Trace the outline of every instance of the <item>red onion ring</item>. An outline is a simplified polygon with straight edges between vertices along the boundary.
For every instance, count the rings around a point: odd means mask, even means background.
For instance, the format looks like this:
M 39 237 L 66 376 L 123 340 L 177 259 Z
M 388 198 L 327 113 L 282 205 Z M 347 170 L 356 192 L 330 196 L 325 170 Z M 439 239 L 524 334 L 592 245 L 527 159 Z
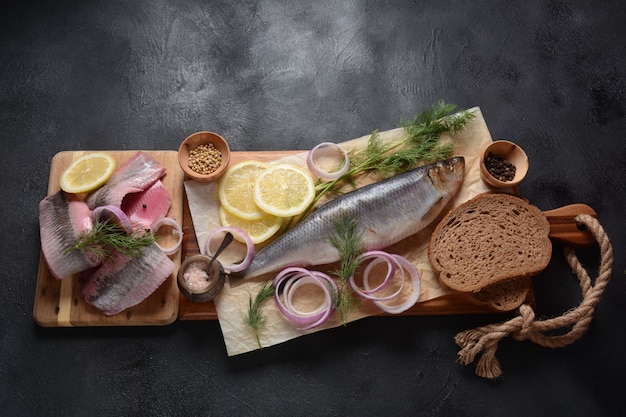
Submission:
M 411 308 L 419 299 L 421 291 L 421 280 L 417 268 L 409 261 L 404 257 L 394 254 L 393 257 L 402 270 L 406 270 L 411 278 L 412 290 L 407 299 L 402 303 L 395 305 L 388 305 L 381 301 L 374 301 L 375 305 L 385 312 L 391 314 L 399 314 Z M 368 289 L 368 282 L 364 281 L 365 288 Z M 404 280 L 404 272 L 402 275 Z M 401 288 L 404 284 L 403 281 Z
M 356 284 L 356 280 L 354 275 L 349 278 L 349 283 L 353 291 L 358 295 L 369 300 L 376 301 L 383 301 L 395 298 L 402 290 L 404 283 L 404 271 L 397 262 L 394 256 L 386 252 L 377 250 L 365 252 L 362 256 L 362 260 L 365 261 L 369 259 L 373 259 L 365 268 L 362 275 L 363 286 L 363 290 Z M 383 262 L 387 264 L 387 273 L 381 283 L 374 288 L 370 288 L 369 280 L 372 269 L 377 265 Z M 402 275 L 400 287 L 394 293 L 384 296 L 376 295 L 389 285 L 393 280 L 396 274 L 397 266 L 398 266 Z
M 312 173 L 322 179 L 331 180 L 339 178 L 349 170 L 350 162 L 347 151 L 337 144 L 330 142 L 323 142 L 314 147 L 307 155 L 307 165 Z M 338 170 L 330 172 L 323 169 L 316 162 L 317 158 L 321 156 L 330 156 L 328 155 L 336 156 L 339 152 L 343 159 L 341 166 Z
M 214 237 L 219 233 L 223 233 L 230 232 L 240 236 L 246 245 L 246 254 L 243 260 L 238 262 L 228 263 L 219 260 L 225 272 L 229 273 L 242 271 L 248 267 L 252 261 L 255 253 L 254 243 L 252 241 L 249 235 L 241 229 L 233 227 L 220 227 L 215 229 L 209 234 L 205 243 L 205 253 L 211 257 L 215 253 L 211 249 L 211 243 Z M 222 239 L 217 240 L 218 246 Z
M 152 224 L 150 228 L 151 233 L 155 235 L 161 227 L 166 226 L 170 226 L 174 228 L 174 230 L 172 234 L 177 236 L 177 241 L 175 245 L 169 248 L 165 248 L 157 242 L 155 242 L 158 247 L 167 255 L 171 255 L 178 251 L 182 243 L 183 233 L 181 225 L 177 221 L 172 218 L 166 217 L 158 217 Z
M 125 213 L 118 207 L 111 205 L 103 205 L 95 208 L 92 212 L 92 217 L 95 223 L 99 219 L 103 221 L 110 221 L 118 225 L 123 228 L 126 232 L 128 234 L 132 233 L 133 230 L 131 221 Z
M 330 287 L 337 289 L 336 285 L 333 279 L 328 275 L 318 271 L 310 271 L 306 269 L 298 267 L 291 267 L 283 270 L 277 274 L 273 282 L 275 289 L 274 297 L 278 310 L 289 320 L 298 325 L 304 326 L 298 330 L 309 330 L 325 323 L 334 312 L 334 308 L 331 291 Z M 324 300 L 317 308 L 311 311 L 302 311 L 293 306 L 293 299 L 296 292 L 300 287 L 305 285 L 314 285 L 321 289 L 324 295 Z

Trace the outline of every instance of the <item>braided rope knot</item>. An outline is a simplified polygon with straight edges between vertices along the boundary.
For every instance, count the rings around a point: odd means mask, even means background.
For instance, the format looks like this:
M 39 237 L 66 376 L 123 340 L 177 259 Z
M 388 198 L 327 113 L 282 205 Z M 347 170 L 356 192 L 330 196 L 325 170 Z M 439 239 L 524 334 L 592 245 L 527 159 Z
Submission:
M 565 256 L 568 263 L 578 278 L 583 296 L 580 305 L 557 317 L 544 320 L 535 320 L 535 313 L 531 306 L 524 304 L 519 307 L 517 316 L 506 322 L 488 325 L 458 333 L 455 337 L 455 341 L 461 349 L 458 354 L 459 360 L 462 364 L 469 365 L 480 354 L 476 368 L 476 374 L 482 377 L 493 379 L 499 377 L 502 373 L 499 362 L 495 355 L 499 341 L 505 337 L 510 336 L 519 341 L 529 340 L 544 347 L 556 348 L 565 346 L 575 342 L 587 331 L 597 304 L 610 279 L 613 261 L 612 247 L 608 238 L 602 227 L 594 217 L 584 214 L 575 217 L 576 222 L 585 226 L 595 238 L 600 248 L 601 265 L 594 285 L 571 247 L 565 247 Z M 564 333 L 547 337 L 546 333 L 565 329 Z
M 524 304 L 519 307 L 519 312 L 521 320 L 520 327 L 518 331 L 513 334 L 513 338 L 518 341 L 523 341 L 530 338 L 532 341 L 532 335 L 535 331 L 534 327 L 535 319 L 535 313 L 531 306 Z

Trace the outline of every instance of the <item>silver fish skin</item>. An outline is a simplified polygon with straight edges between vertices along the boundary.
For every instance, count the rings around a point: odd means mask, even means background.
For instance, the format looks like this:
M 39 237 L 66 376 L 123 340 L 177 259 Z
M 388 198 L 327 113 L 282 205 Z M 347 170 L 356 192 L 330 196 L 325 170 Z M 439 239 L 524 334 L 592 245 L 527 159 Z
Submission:
M 85 301 L 95 307 L 107 316 L 115 315 L 124 310 L 140 303 L 160 287 L 172 273 L 176 266 L 172 261 L 155 243 L 145 248 L 144 253 L 135 259 L 117 252 L 89 277 L 83 287 L 83 294 Z
M 150 155 L 144 152 L 138 151 L 136 154 L 118 168 L 105 184 L 87 197 L 86 202 L 90 209 L 92 210 L 99 206 L 110 205 L 120 207 L 125 196 L 131 193 L 137 193 L 147 189 L 151 186 L 166 173 L 166 169 L 163 165 Z
M 57 279 L 63 279 L 100 265 L 100 260 L 87 251 L 79 250 L 68 251 L 76 242 L 82 233 L 87 232 L 93 228 L 93 222 L 91 216 L 91 212 L 85 203 L 70 195 L 66 195 L 63 191 L 59 191 L 46 197 L 39 203 L 39 215 L 41 248 L 50 272 Z
M 250 266 L 240 274 L 232 276 L 234 284 L 239 280 L 253 278 L 291 266 L 304 266 L 328 264 L 339 260 L 338 252 L 329 242 L 329 237 L 336 233 L 335 223 L 345 216 L 349 218 L 356 218 L 363 233 L 363 250 L 382 249 L 418 232 L 430 224 L 440 213 L 459 189 L 463 181 L 465 162 L 463 157 L 455 157 L 442 161 L 417 168 L 347 193 L 320 206 L 296 226 L 259 251 L 254 257 Z

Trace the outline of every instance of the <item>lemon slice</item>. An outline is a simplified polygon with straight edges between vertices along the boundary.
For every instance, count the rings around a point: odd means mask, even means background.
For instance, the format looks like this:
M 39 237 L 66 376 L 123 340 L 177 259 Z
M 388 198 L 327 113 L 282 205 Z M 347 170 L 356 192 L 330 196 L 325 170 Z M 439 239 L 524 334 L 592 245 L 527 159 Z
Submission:
M 223 207 L 232 214 L 242 219 L 251 220 L 260 219 L 264 214 L 256 205 L 253 198 L 255 181 L 259 173 L 265 170 L 267 164 L 261 161 L 249 160 L 230 166 L 219 183 L 219 199 L 222 207 Z
M 116 169 L 117 164 L 115 159 L 111 154 L 103 152 L 92 152 L 84 155 L 75 160 L 61 175 L 60 180 L 60 185 L 62 190 L 69 193 L 84 193 L 92 191 L 100 187 L 109 179 Z
M 282 224 L 282 218 L 267 214 L 263 214 L 260 219 L 252 220 L 243 219 L 230 213 L 221 206 L 220 209 L 220 219 L 223 226 L 238 228 L 246 232 L 254 244 L 258 244 L 264 242 L 274 235 L 280 228 Z M 237 234 L 233 234 L 236 239 L 246 243 Z
M 277 164 L 275 165 L 270 165 L 263 171 L 257 177 L 254 188 L 254 201 L 259 208 L 267 213 L 281 217 L 291 217 L 299 214 L 303 212 L 313 200 L 315 196 L 315 188 L 313 180 L 310 174 L 298 166 L 290 164 Z

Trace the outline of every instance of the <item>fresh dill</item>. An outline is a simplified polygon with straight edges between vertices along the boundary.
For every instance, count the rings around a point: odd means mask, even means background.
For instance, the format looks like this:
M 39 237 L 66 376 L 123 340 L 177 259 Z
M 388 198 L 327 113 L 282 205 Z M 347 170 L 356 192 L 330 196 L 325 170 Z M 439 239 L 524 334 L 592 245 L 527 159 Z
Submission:
M 355 178 L 359 175 L 366 172 L 375 172 L 386 177 L 414 168 L 424 163 L 430 163 L 449 158 L 453 155 L 453 143 L 441 143 L 439 140 L 442 134 L 448 132 L 452 135 L 464 129 L 476 115 L 472 112 L 465 110 L 455 112 L 455 105 L 441 101 L 432 107 L 415 116 L 413 120 L 402 119 L 401 123 L 407 135 L 402 141 L 391 143 L 386 143 L 381 140 L 377 130 L 372 133 L 365 148 L 361 150 L 350 152 L 350 168 L 347 173 L 336 179 L 318 183 L 316 187 L 316 197 L 306 210 L 301 218 L 305 217 L 323 196 L 329 193 L 338 192 L 344 184 L 355 186 Z
M 337 192 L 346 184 L 356 187 L 356 177 L 367 172 L 375 172 L 384 177 L 390 176 L 418 166 L 424 163 L 431 163 L 452 157 L 453 153 L 453 143 L 440 143 L 440 136 L 446 132 L 453 135 L 462 130 L 474 119 L 475 114 L 466 110 L 455 112 L 456 105 L 441 102 L 417 115 L 413 120 L 402 119 L 401 124 L 408 136 L 400 142 L 386 143 L 381 140 L 378 131 L 372 132 L 365 149 L 349 152 L 350 168 L 347 173 L 336 179 L 318 183 L 316 187 L 316 197 L 299 218 L 303 219 L 325 194 Z M 345 326 L 351 311 L 358 306 L 359 301 L 354 295 L 349 284 L 349 278 L 353 276 L 362 260 L 362 243 L 363 235 L 357 220 L 344 217 L 335 222 L 335 234 L 328 237 L 330 243 L 339 253 L 340 267 L 332 273 L 340 280 L 338 289 L 332 290 L 333 304 Z M 266 320 L 260 309 L 261 303 L 274 294 L 274 286 L 269 282 L 265 282 L 254 299 L 249 297 L 249 310 L 245 322 L 254 330 L 258 345 L 262 348 L 258 332 Z
M 335 234 L 328 237 L 329 242 L 338 252 L 340 259 L 340 267 L 332 273 L 339 278 L 339 285 L 337 289 L 332 288 L 332 295 L 334 307 L 338 312 L 344 325 L 346 324 L 349 313 L 358 305 L 358 300 L 354 297 L 349 285 L 349 280 L 355 273 L 361 261 L 363 233 L 356 219 L 350 219 L 344 216 L 335 222 Z
M 259 348 L 262 348 L 262 346 L 259 335 L 260 330 L 265 322 L 265 317 L 260 309 L 260 305 L 267 299 L 273 296 L 275 290 L 273 284 L 269 281 L 263 282 L 263 284 L 255 298 L 249 297 L 249 308 L 245 323 L 253 329 Z
M 92 253 L 99 259 L 104 261 L 110 257 L 116 251 L 121 253 L 130 257 L 140 257 L 145 248 L 156 241 L 156 237 L 148 231 L 139 229 L 129 234 L 119 225 L 108 221 L 100 221 L 96 219 L 93 228 L 81 234 L 75 244 L 68 248 L 68 251 L 79 250 L 84 250 Z

